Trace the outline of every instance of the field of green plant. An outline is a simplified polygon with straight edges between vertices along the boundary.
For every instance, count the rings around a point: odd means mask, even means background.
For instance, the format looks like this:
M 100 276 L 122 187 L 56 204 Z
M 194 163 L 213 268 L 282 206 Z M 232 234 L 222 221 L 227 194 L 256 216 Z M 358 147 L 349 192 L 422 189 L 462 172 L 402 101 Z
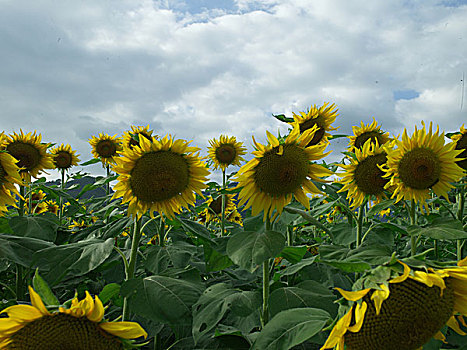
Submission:
M 376 121 L 353 127 L 353 135 L 336 134 L 337 106 L 326 103 L 288 117 L 280 114 L 274 117 L 289 125 L 288 135 L 274 135 L 265 130 L 267 144 L 253 140 L 255 150 L 251 155 L 235 137 L 222 135 L 212 139 L 205 158 L 200 156 L 201 149 L 188 141 L 154 134 L 148 127 L 134 126 L 120 137 L 101 133 L 89 140 L 89 155 L 77 155 L 72 145 L 44 143 L 39 132 L 0 134 L 0 349 L 122 349 L 138 347 L 144 349 L 238 349 L 273 350 L 300 349 L 405 350 L 467 349 L 467 265 L 465 192 L 467 161 L 467 132 L 464 126 L 447 135 L 428 122 L 396 136 L 383 131 Z M 324 158 L 332 149 L 332 139 L 348 137 L 349 145 L 338 163 L 325 163 Z M 92 177 L 87 173 L 73 171 L 76 165 L 84 166 L 102 163 L 102 176 Z M 60 174 L 60 183 L 47 182 L 43 172 Z M 210 174 L 218 172 L 221 183 L 210 180 Z

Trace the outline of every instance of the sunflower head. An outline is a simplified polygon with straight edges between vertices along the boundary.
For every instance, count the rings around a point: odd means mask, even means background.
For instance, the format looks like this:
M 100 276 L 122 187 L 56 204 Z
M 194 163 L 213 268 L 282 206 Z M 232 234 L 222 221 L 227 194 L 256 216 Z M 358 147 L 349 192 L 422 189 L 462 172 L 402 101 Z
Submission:
M 7 211 L 9 206 L 17 207 L 17 197 L 21 197 L 15 185 L 24 185 L 22 180 L 19 172 L 20 170 L 18 166 L 16 165 L 17 161 L 15 158 L 5 151 L 0 150 L 0 214 Z
M 463 124 L 460 129 L 460 133 L 452 136 L 451 138 L 455 143 L 456 144 L 455 149 L 457 150 L 461 150 L 461 153 L 457 157 L 463 159 L 457 162 L 458 165 L 465 170 L 467 170 L 467 128 L 466 130 Z
M 147 140 L 152 142 L 153 138 L 158 136 L 152 136 L 153 130 L 149 130 L 149 125 L 145 126 L 147 127 L 139 126 L 131 126 L 131 130 L 124 132 L 123 136 L 123 140 L 122 142 L 124 147 L 127 147 L 132 148 L 139 145 L 139 140 L 144 137 Z
M 9 316 L 1 319 L 3 324 L 0 330 L 0 348 L 18 349 L 52 350 L 75 349 L 84 349 L 103 350 L 124 349 L 125 345 L 129 339 L 134 339 L 142 336 L 146 338 L 147 334 L 139 324 L 134 322 L 107 322 L 104 318 L 104 306 L 97 296 L 93 299 L 87 291 L 85 299 L 79 300 L 75 297 L 72 301 L 70 308 L 60 307 L 54 311 L 49 311 L 38 294 L 29 286 L 29 291 L 32 305 L 13 305 L 1 311 Z
M 433 132 L 431 122 L 427 132 L 424 122 L 423 128 L 419 130 L 415 127 L 415 133 L 409 138 L 405 129 L 401 141 L 395 140 L 396 149 L 388 146 L 383 146 L 388 153 L 386 166 L 382 169 L 387 173 L 384 176 L 390 180 L 385 186 L 387 188 L 392 187 L 394 190 L 392 197 L 396 197 L 396 203 L 402 199 L 414 200 L 427 210 L 426 201 L 430 196 L 430 189 L 437 195 L 448 199 L 447 192 L 454 186 L 450 184 L 459 180 L 463 174 L 463 169 L 456 164 L 456 157 L 462 152 L 459 150 L 455 150 L 455 143 L 444 144 L 444 133 L 439 134 L 439 127 Z
M 309 200 L 305 193 L 322 193 L 311 181 L 322 181 L 319 177 L 332 175 L 331 171 L 324 167 L 316 164 L 312 164 L 311 161 L 320 159 L 329 153 L 323 154 L 327 144 L 322 144 L 311 146 L 307 146 L 313 138 L 319 127 L 315 126 L 301 134 L 297 123 L 294 128 L 282 143 L 271 133 L 267 132 L 268 144 L 264 145 L 258 143 L 253 139 L 257 150 L 252 153 L 255 157 L 238 171 L 236 178 L 238 182 L 238 187 L 242 189 L 239 194 L 239 207 L 248 201 L 246 208 L 251 206 L 253 215 L 256 215 L 263 210 L 265 220 L 268 214 L 271 218 L 275 209 L 279 215 L 285 206 L 291 201 L 293 196 L 308 209 L 309 207 Z
M 45 203 L 46 207 L 46 211 L 52 213 L 58 216 L 59 206 L 54 200 L 47 200 Z
M 237 142 L 234 136 L 229 137 L 221 134 L 219 140 L 213 139 L 209 141 L 211 146 L 208 150 L 208 157 L 212 160 L 214 169 L 220 168 L 224 171 L 229 165 L 235 165 L 240 166 L 240 162 L 245 160 L 241 156 L 246 154 L 246 148 L 244 147 L 242 142 Z
M 17 160 L 17 164 L 20 169 L 20 173 L 23 179 L 27 182 L 31 182 L 31 176 L 36 178 L 40 173 L 46 169 L 51 169 L 54 167 L 52 157 L 51 155 L 47 153 L 48 144 L 41 143 L 41 134 L 36 135 L 36 132 L 32 133 L 24 134 L 21 129 L 19 134 L 15 133 L 8 135 L 2 142 L 2 147 Z
M 351 152 L 357 149 L 362 149 L 367 140 L 371 140 L 372 143 L 378 143 L 378 145 L 382 145 L 390 141 L 389 133 L 384 133 L 374 118 L 373 117 L 373 122 L 365 125 L 362 120 L 360 127 L 354 126 L 352 127 L 353 135 L 349 137 L 349 145 L 348 147 Z
M 199 216 L 202 222 L 209 222 L 213 221 L 216 222 L 220 222 L 221 218 L 222 210 L 222 196 L 213 197 L 211 196 L 206 202 L 207 208 L 202 211 Z M 228 221 L 235 222 L 239 223 L 239 213 L 237 216 L 237 208 L 233 199 L 233 195 L 225 195 L 225 217 Z M 240 222 L 241 220 L 241 214 L 240 216 Z
M 63 170 L 69 170 L 72 166 L 76 166 L 80 160 L 76 154 L 76 151 L 72 150 L 70 145 L 64 145 L 63 143 L 59 146 L 51 149 L 50 152 L 53 158 L 54 164 L 56 169 Z
M 152 217 L 155 211 L 166 214 L 169 218 L 179 212 L 182 206 L 187 207 L 194 204 L 196 199 L 195 192 L 202 196 L 201 190 L 206 187 L 205 182 L 209 173 L 205 165 L 200 159 L 198 155 L 199 148 L 189 146 L 189 142 L 182 140 L 175 140 L 170 136 L 165 136 L 163 139 L 150 141 L 144 138 L 140 138 L 140 145 L 131 148 L 125 148 L 114 167 L 114 171 L 119 174 L 118 181 L 113 198 L 123 197 L 123 203 L 129 202 L 128 214 L 135 215 L 139 217 L 149 210 Z
M 312 138 L 307 146 L 316 145 L 320 143 L 327 143 L 330 135 L 327 131 L 338 130 L 330 125 L 336 120 L 338 110 L 336 109 L 335 104 L 330 104 L 327 102 L 320 107 L 313 106 L 306 112 L 299 112 L 299 114 L 293 113 L 294 122 L 291 124 L 294 126 L 298 126 L 301 133 L 316 126 L 316 130 Z
M 461 331 L 456 319 L 458 315 L 465 316 L 467 312 L 467 296 L 465 288 L 465 281 L 467 277 L 467 266 L 459 266 L 437 270 L 430 268 L 423 270 L 413 270 L 403 262 L 399 261 L 403 268 L 403 273 L 400 268 L 385 266 L 378 267 L 378 274 L 370 275 L 360 280 L 361 284 L 367 288 L 357 291 L 346 291 L 336 288 L 351 305 L 349 310 L 336 324 L 322 349 L 334 348 L 343 350 L 345 345 L 347 349 L 371 350 L 377 349 L 384 350 L 412 350 L 420 348 L 433 337 L 444 340 L 444 336 L 439 330 L 446 324 L 456 331 Z
M 121 139 L 116 137 L 118 135 L 111 136 L 107 134 L 101 133 L 97 136 L 99 137 L 94 136 L 88 141 L 92 147 L 92 153 L 95 158 L 100 158 L 103 164 L 106 165 L 115 164 L 115 160 L 118 156 L 118 152 L 122 150 Z
M 338 192 L 348 191 L 347 198 L 352 201 L 351 206 L 355 208 L 361 205 L 364 201 L 366 197 L 375 197 L 377 202 L 381 201 L 384 196 L 384 190 L 385 186 L 389 180 L 383 177 L 385 173 L 380 168 L 387 162 L 387 155 L 385 150 L 377 142 L 373 143 L 369 138 L 361 149 L 355 148 L 355 159 L 351 159 L 349 165 L 339 165 L 346 170 L 340 182 L 345 185 Z

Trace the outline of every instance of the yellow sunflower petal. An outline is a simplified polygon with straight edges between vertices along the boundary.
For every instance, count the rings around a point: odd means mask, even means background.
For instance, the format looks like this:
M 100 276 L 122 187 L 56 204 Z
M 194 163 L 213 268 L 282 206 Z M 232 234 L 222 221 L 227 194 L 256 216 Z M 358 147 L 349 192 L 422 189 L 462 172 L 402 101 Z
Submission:
M 134 322 L 103 322 L 99 324 L 100 328 L 109 333 L 124 339 L 134 339 L 142 336 L 147 337 L 147 333 L 138 323 Z

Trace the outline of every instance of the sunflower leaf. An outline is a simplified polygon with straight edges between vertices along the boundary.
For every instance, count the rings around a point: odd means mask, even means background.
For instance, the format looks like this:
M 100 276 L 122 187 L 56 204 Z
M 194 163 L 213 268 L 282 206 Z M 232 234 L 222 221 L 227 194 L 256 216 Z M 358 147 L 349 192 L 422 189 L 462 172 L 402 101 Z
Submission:
M 53 293 L 46 281 L 40 276 L 38 271 L 38 267 L 36 270 L 32 281 L 34 290 L 40 295 L 42 300 L 47 306 L 51 306 L 52 305 L 56 306 L 60 304 L 59 301 Z

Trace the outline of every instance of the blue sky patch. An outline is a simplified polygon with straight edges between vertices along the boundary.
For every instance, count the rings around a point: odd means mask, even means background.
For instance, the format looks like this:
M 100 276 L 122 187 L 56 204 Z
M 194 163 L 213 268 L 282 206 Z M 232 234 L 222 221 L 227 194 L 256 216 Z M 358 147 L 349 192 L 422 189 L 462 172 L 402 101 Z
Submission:
M 420 93 L 412 89 L 406 89 L 402 90 L 397 90 L 393 91 L 394 100 L 402 100 L 400 99 L 410 100 L 419 97 Z

